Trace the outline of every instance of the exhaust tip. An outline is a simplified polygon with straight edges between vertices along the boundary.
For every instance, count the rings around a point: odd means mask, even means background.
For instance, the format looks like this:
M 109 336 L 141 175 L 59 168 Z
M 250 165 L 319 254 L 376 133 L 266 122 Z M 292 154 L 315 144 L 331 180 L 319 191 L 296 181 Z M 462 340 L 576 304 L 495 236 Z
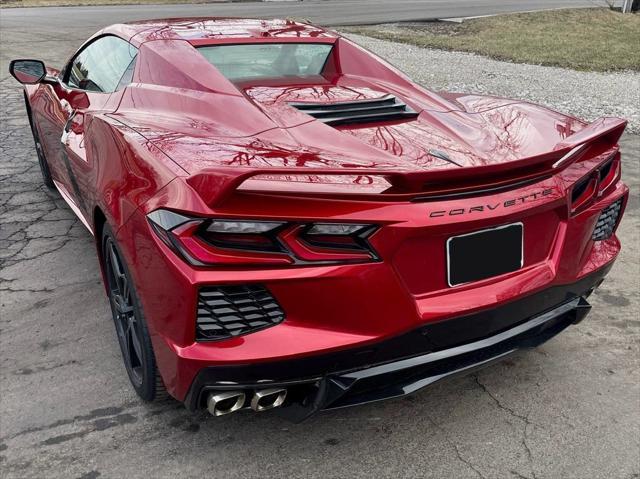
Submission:
M 275 408 L 281 406 L 285 401 L 287 394 L 287 390 L 283 388 L 270 388 L 272 389 L 256 390 L 251 402 L 251 407 L 254 411 L 259 412 Z
M 236 411 L 240 409 L 244 406 L 247 397 L 243 391 L 225 391 L 223 392 L 211 392 L 208 397 L 207 402 L 207 408 L 210 413 L 215 416 L 222 416 Z

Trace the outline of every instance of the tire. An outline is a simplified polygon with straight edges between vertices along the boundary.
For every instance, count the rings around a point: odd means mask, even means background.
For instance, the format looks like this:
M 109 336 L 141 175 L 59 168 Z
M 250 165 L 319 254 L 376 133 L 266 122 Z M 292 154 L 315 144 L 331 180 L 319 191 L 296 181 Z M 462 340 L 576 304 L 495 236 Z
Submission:
M 26 103 L 29 122 L 35 145 L 36 151 L 44 185 L 51 191 L 57 191 L 53 181 L 45 154 L 37 132 L 37 128 L 35 127 L 30 106 Z
M 103 230 L 101 243 L 102 247 L 102 258 L 111 309 L 117 336 L 126 370 L 131 383 L 138 396 L 144 401 L 165 400 L 168 396 L 163 381 L 157 369 L 155 357 L 143 310 L 129 271 L 111 228 L 105 223 Z

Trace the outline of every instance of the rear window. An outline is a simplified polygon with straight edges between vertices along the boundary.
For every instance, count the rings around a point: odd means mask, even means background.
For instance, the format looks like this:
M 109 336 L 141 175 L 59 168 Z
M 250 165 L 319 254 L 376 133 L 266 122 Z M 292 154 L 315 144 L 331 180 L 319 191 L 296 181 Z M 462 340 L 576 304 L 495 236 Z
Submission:
M 201 47 L 198 49 L 207 60 L 217 68 L 224 76 L 233 81 L 257 78 L 261 78 L 320 75 L 333 46 L 332 45 L 307 43 L 265 43 L 263 44 L 222 45 Z

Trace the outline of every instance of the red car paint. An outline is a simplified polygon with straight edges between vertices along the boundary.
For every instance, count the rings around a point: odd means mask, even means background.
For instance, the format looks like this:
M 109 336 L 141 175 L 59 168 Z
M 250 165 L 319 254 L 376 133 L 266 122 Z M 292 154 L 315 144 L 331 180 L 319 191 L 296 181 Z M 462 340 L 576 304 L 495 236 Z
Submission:
M 615 235 L 602 242 L 590 239 L 600 211 L 629 191 L 620 180 L 617 142 L 627 123 L 611 117 L 588 123 L 527 102 L 470 94 L 434 93 L 416 84 L 392 66 L 343 37 L 318 27 L 289 21 L 228 19 L 171 19 L 110 26 L 93 36 L 116 35 L 139 49 L 131 84 L 111 94 L 72 90 L 61 83 L 26 86 L 26 94 L 57 188 L 90 231 L 99 232 L 101 217 L 115 230 L 146 313 L 160 372 L 171 395 L 183 401 L 198 371 L 211 366 L 250 364 L 312 356 L 383 341 L 426 324 L 493 308 L 552 286 L 573 283 L 613 262 L 621 247 Z M 279 255 L 233 255 L 231 263 L 193 266 L 169 248 L 154 232 L 146 215 L 160 208 L 201 217 L 374 224 L 380 227 L 369 240 L 381 261 L 344 262 L 292 264 Z M 286 312 L 286 320 L 277 326 L 217 342 L 195 342 L 196 292 L 201 285 L 265 284 Z M 202 45 L 256 43 L 328 43 L 335 46 L 321 76 L 230 82 L 194 48 Z M 524 265 L 518 271 L 454 287 L 447 285 L 445 247 L 448 237 L 515 222 L 524 224 Z M 419 114 L 414 120 L 329 126 L 292 107 L 289 102 L 328 103 L 382 98 L 392 93 Z M 578 181 L 592 174 L 614 154 L 616 165 L 608 184 L 597 185 L 581 205 L 572 204 L 571 191 Z M 390 184 L 386 193 L 340 184 L 346 174 Z M 296 175 L 319 177 L 320 191 L 295 186 Z M 253 191 L 241 187 L 264 175 L 288 175 L 285 181 L 258 181 Z M 76 112 L 63 143 L 60 136 L 72 110 Z M 314 259 L 313 253 L 297 250 L 296 256 Z M 588 145 L 571 157 L 566 156 L 582 145 Z

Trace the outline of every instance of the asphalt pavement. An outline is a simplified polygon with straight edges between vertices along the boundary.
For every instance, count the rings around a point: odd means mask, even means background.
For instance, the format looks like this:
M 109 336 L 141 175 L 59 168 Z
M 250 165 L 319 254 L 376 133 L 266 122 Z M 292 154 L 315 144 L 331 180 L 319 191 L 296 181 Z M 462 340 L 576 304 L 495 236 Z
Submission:
M 19 86 L 6 73 L 8 58 L 35 57 L 59 67 L 81 41 L 101 26 L 132 15 L 157 17 L 175 13 L 197 15 L 211 6 L 156 7 L 5 10 L 0 12 L 2 31 L 0 90 L 0 415 L 0 475 L 4 478 L 228 478 L 369 477 L 498 478 L 640 478 L 640 379 L 638 358 L 639 318 L 639 245 L 640 137 L 627 134 L 622 141 L 624 178 L 633 191 L 619 234 L 625 248 L 607 280 L 591 300 L 595 308 L 586 320 L 536 350 L 521 353 L 479 372 L 447 381 L 407 398 L 323 414 L 297 426 L 268 414 L 239 413 L 216 419 L 204 413 L 191 414 L 175 401 L 149 406 L 138 401 L 126 378 L 100 277 L 93 240 L 61 199 L 43 188 Z M 330 4 L 363 4 L 356 2 L 316 2 Z M 451 2 L 402 2 L 445 4 Z M 481 85 L 483 73 L 474 80 Z
M 116 6 L 23 8 L 2 10 L 1 18 L 9 27 L 18 23 L 27 27 L 44 27 L 49 31 L 56 31 L 61 34 L 68 34 L 79 28 L 92 27 L 96 29 L 103 25 L 125 21 L 183 16 L 285 17 L 305 18 L 321 25 L 354 25 L 384 23 L 402 21 L 418 21 L 442 18 L 477 16 L 547 9 L 607 6 L 606 0 L 396 0 L 307 0 L 303 1 L 282 1 L 223 3 L 187 5 L 136 5 Z

